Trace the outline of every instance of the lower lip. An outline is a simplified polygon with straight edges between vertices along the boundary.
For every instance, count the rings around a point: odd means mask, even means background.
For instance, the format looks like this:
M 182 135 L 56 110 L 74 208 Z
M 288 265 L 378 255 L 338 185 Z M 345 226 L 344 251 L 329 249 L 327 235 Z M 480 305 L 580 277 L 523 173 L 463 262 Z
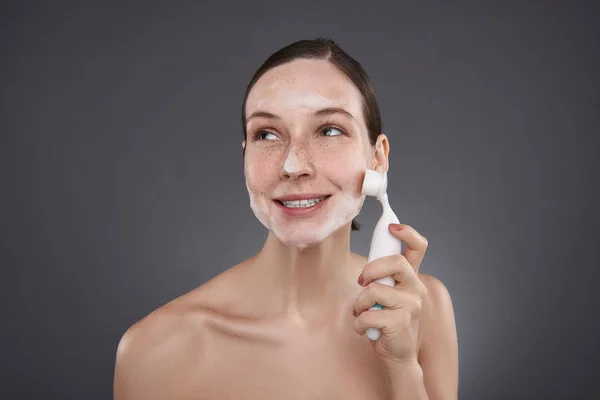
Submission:
M 285 215 L 294 217 L 297 216 L 304 216 L 311 215 L 315 213 L 324 206 L 324 203 L 328 202 L 331 196 L 330 196 L 311 207 L 301 207 L 289 208 L 284 206 L 283 204 L 276 200 L 274 201 L 277 206 Z

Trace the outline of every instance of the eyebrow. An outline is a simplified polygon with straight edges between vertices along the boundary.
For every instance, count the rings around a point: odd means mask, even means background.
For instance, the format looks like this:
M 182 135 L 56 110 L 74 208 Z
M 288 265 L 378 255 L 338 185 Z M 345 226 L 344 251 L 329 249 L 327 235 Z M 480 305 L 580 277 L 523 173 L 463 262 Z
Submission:
M 341 114 L 351 119 L 356 120 L 354 116 L 349 112 L 341 108 L 335 107 L 329 107 L 318 110 L 313 113 L 313 116 L 319 117 L 332 115 L 335 114 Z M 262 111 L 258 111 L 253 113 L 246 119 L 246 123 L 252 118 L 262 117 L 271 119 L 280 120 L 281 118 L 274 114 L 268 112 Z

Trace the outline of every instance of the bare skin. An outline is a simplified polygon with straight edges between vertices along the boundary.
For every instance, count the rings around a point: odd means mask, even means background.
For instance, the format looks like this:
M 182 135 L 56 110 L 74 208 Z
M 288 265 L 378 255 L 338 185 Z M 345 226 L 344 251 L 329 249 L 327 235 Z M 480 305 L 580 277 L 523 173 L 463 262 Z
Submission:
M 352 253 L 347 265 L 339 267 L 352 272 L 347 283 L 339 292 L 338 301 L 328 307 L 308 311 L 305 318 L 276 306 L 255 264 L 257 256 L 238 264 L 198 288 L 163 306 L 132 326 L 123 337 L 119 345 L 117 368 L 115 372 L 115 400 L 156 399 L 360 399 L 389 399 L 389 376 L 384 364 L 375 356 L 369 338 L 357 335 L 352 329 L 354 301 L 363 288 L 356 282 L 367 261 L 365 257 Z M 427 286 L 432 277 L 425 274 L 418 275 Z M 422 327 L 427 318 L 423 317 L 420 323 Z
M 386 399 L 386 370 L 374 354 L 366 336 L 358 336 L 352 329 L 352 303 L 362 288 L 357 284 L 348 286 L 346 302 L 340 299 L 338 309 L 314 316 L 312 320 L 306 321 L 297 316 L 269 309 L 268 293 L 259 294 L 259 289 L 245 282 L 253 282 L 251 259 L 223 273 L 199 288 L 165 305 L 131 327 L 121 341 L 118 352 L 120 356 L 115 383 L 115 399 L 266 399 Z M 366 262 L 365 258 L 354 254 L 348 268 L 354 270 L 357 279 Z M 264 304 L 264 308 L 256 308 L 256 303 Z
M 382 360 L 368 336 L 357 334 L 355 324 L 367 310 L 357 317 L 353 315 L 360 294 L 369 289 L 358 285 L 368 259 L 350 251 L 351 221 L 363 204 L 360 189 L 365 167 L 387 172 L 389 145 L 386 135 L 380 134 L 375 145 L 371 147 L 362 113 L 362 97 L 351 82 L 326 60 L 297 60 L 268 71 L 256 84 L 248 96 L 247 115 L 256 117 L 247 122 L 248 136 L 245 145 L 244 168 L 253 211 L 269 232 L 263 247 L 256 255 L 227 270 L 198 288 L 164 305 L 133 325 L 123 336 L 118 346 L 114 383 L 114 400 L 189 399 L 388 399 L 404 397 L 455 400 L 457 391 L 457 342 L 451 301 L 443 284 L 435 278 L 417 272 L 427 243 L 414 229 L 404 228 L 405 241 L 412 251 L 414 281 L 428 290 L 419 312 L 418 335 L 395 336 L 408 350 L 415 348 L 414 362 L 419 372 Z M 291 215 L 277 199 L 282 196 L 310 193 L 311 198 L 328 197 L 315 212 L 303 216 Z M 402 297 L 415 305 L 416 295 L 399 289 L 385 291 L 387 298 L 373 298 L 373 303 L 393 303 Z M 403 319 L 403 304 L 399 305 L 389 316 L 395 324 Z M 388 260 L 385 268 L 400 267 Z

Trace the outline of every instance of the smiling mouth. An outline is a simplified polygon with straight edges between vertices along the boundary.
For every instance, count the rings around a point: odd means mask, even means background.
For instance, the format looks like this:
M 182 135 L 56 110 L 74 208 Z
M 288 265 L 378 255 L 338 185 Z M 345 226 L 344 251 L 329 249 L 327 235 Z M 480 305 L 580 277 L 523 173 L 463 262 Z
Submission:
M 322 201 L 332 196 L 331 195 L 327 195 L 321 197 L 309 199 L 295 200 L 284 201 L 278 200 L 274 200 L 286 208 L 292 208 L 290 209 L 299 208 L 309 208 L 313 207 L 318 204 Z

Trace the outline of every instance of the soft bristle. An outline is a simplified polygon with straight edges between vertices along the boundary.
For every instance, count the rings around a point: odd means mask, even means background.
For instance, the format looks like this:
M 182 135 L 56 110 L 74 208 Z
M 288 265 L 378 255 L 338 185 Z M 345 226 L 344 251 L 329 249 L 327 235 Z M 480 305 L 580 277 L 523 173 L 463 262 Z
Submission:
M 362 189 L 362 193 L 371 196 L 377 197 L 381 191 L 384 183 L 384 175 L 373 170 L 367 169 L 365 172 L 365 176 L 363 182 Z

